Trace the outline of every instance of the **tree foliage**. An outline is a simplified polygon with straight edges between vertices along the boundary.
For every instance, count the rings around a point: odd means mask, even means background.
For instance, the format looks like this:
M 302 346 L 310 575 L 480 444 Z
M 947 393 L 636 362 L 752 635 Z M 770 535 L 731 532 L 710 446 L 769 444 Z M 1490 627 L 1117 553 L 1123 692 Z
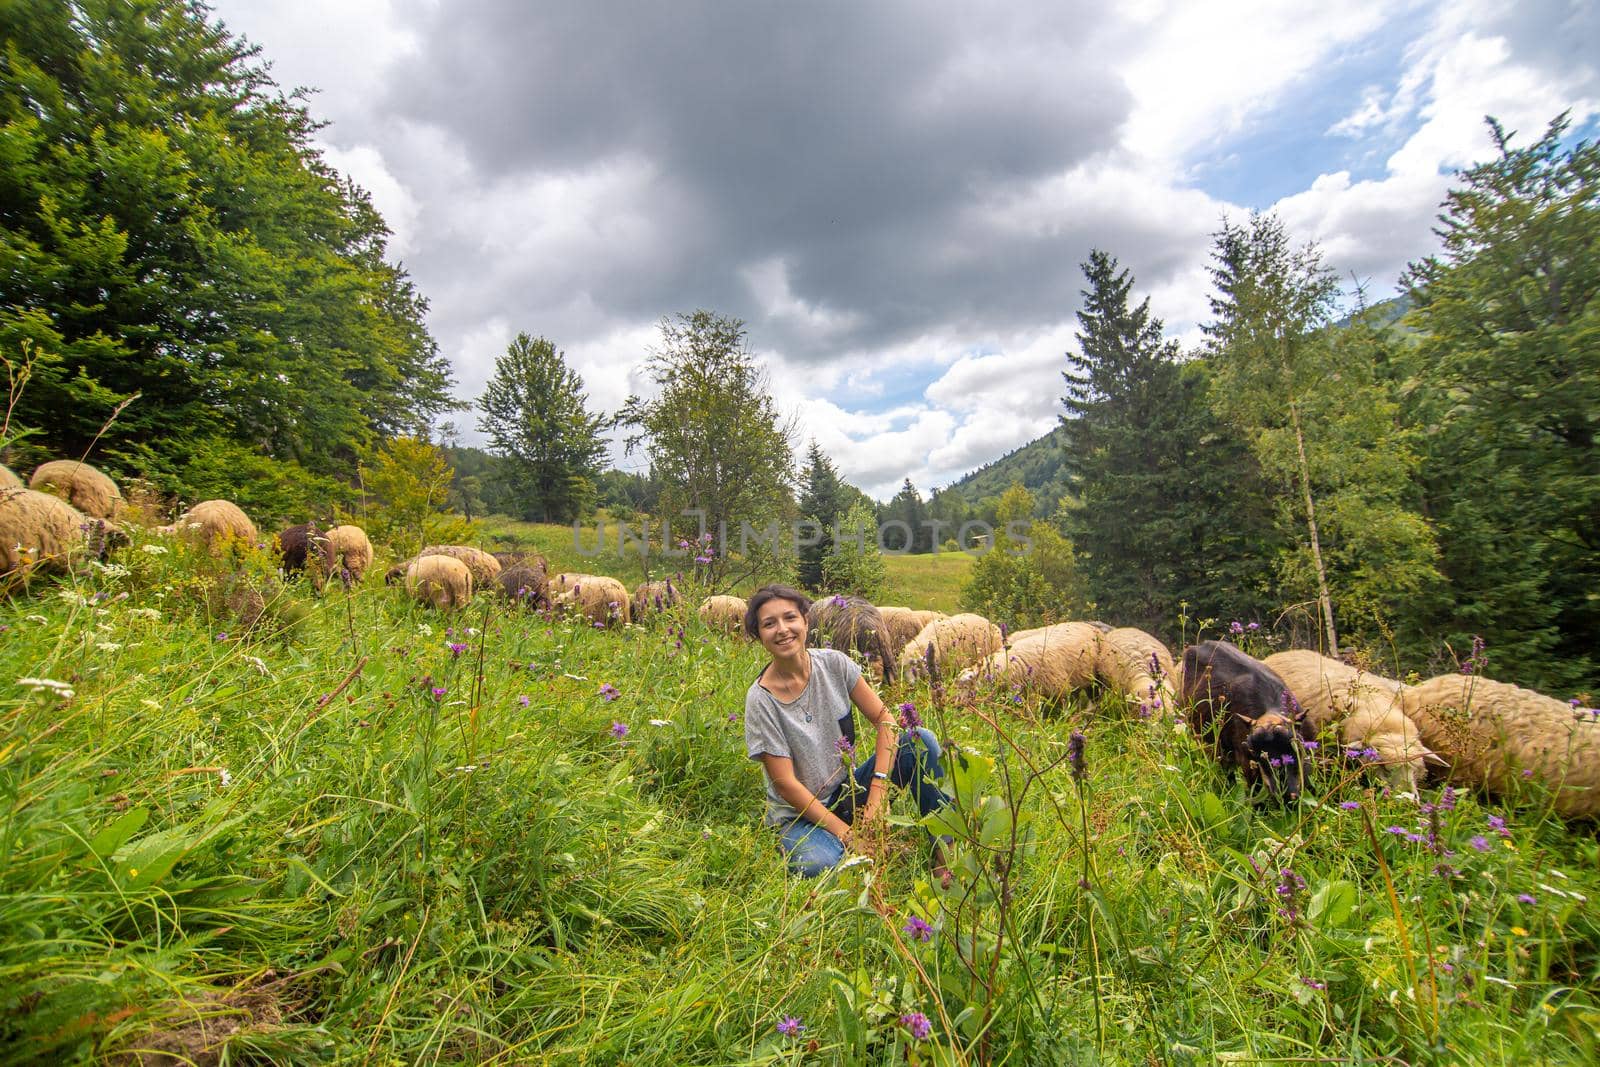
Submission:
M 810 543 L 800 545 L 797 566 L 797 577 L 802 586 L 815 592 L 823 588 L 823 562 L 834 549 L 833 530 L 847 507 L 845 487 L 835 467 L 814 439 L 809 445 L 806 466 L 801 476 L 799 507 L 801 518 L 815 524 L 815 536 L 804 538 Z
M 1263 572 L 1271 567 L 1272 513 L 1256 461 L 1209 411 L 1204 364 L 1179 365 L 1175 342 L 1164 340 L 1162 322 L 1151 314 L 1148 299 L 1131 306 L 1134 277 L 1107 253 L 1096 249 L 1082 266 L 1086 281 L 1077 337 L 1079 350 L 1067 355 L 1065 415 L 1057 432 L 1063 441 L 1063 464 L 1071 477 L 1071 493 L 1060 506 L 1061 527 L 1078 553 L 1084 596 L 1106 620 L 1177 638 L 1179 615 L 1187 608 L 1191 615 L 1252 615 L 1264 609 L 1257 593 L 1269 583 Z
M 1036 502 L 1031 492 L 1017 481 L 1002 494 L 996 507 L 998 523 L 988 550 L 978 559 L 961 591 L 960 606 L 1014 630 L 1085 617 L 1090 609 L 1078 571 L 1072 545 L 1049 520 L 1032 520 Z
M 1282 557 L 1279 577 L 1285 593 L 1319 603 L 1326 651 L 1338 652 L 1337 620 L 1368 624 L 1363 636 L 1371 640 L 1437 578 L 1432 530 L 1411 508 L 1408 492 L 1417 459 L 1397 421 L 1397 403 L 1376 372 L 1383 338 L 1360 321 L 1343 331 L 1329 329 L 1339 289 L 1314 246 L 1291 248 L 1288 235 L 1276 217 L 1256 215 L 1245 226 L 1224 222 L 1214 250 L 1212 320 L 1208 327 L 1213 404 L 1226 421 L 1247 437 L 1266 473 L 1282 487 L 1279 504 L 1282 527 L 1303 531 L 1299 550 Z
M 1474 634 L 1485 637 L 1504 676 L 1534 685 L 1577 688 L 1598 682 L 1595 636 L 1600 633 L 1600 512 L 1600 268 L 1600 146 L 1585 140 L 1563 147 L 1567 119 L 1554 120 L 1540 139 L 1521 148 L 1491 119 L 1498 157 L 1462 173 L 1439 215 L 1442 253 L 1412 264 L 1403 280 L 1416 307 L 1407 322 L 1421 334 L 1409 366 L 1415 383 L 1407 416 L 1427 442 L 1422 478 L 1428 510 L 1438 526 L 1449 593 L 1430 619 L 1456 649 L 1468 647 Z
M 699 510 L 710 533 L 726 531 L 728 544 L 737 544 L 740 522 L 758 529 L 790 512 L 793 465 L 788 429 L 780 420 L 763 370 L 749 353 L 743 321 L 702 310 L 661 320 L 661 343 L 650 355 L 647 367 L 660 393 L 652 400 L 630 397 L 618 419 L 639 431 L 625 442 L 629 451 L 643 443 L 651 465 L 651 476 L 661 484 L 660 509 L 680 527 L 678 516 L 683 510 Z
M 878 544 L 876 516 L 870 503 L 857 502 L 848 509 L 838 522 L 839 535 L 830 554 L 822 561 L 823 589 L 834 594 L 853 594 L 876 601 L 886 591 L 888 582 L 887 570 Z
M 420 431 L 448 406 L 449 369 L 422 323 L 426 305 L 402 270 L 384 262 L 387 230 L 365 194 L 331 170 L 310 144 L 316 124 L 298 100 L 280 94 L 252 49 L 206 22 L 203 6 L 174 0 L 140 2 L 16 0 L 0 28 L 0 277 L 5 278 L 0 343 L 10 351 L 26 337 L 46 355 L 18 409 L 19 420 L 43 428 L 42 445 L 59 455 L 81 455 L 119 400 L 140 396 L 106 431 L 100 448 L 132 466 L 131 448 L 141 443 L 175 468 L 200 439 L 220 438 L 324 472 L 335 471 L 374 435 Z
M 600 461 L 606 448 L 600 434 L 603 419 L 588 412 L 582 380 L 550 341 L 519 333 L 496 362 L 495 370 L 478 402 L 482 415 L 477 426 L 487 435 L 493 450 L 510 462 L 503 475 L 509 479 L 522 518 L 536 522 L 570 523 L 592 508 Z
M 363 505 L 352 517 L 363 526 L 374 542 L 388 545 L 397 556 L 409 556 L 428 543 L 460 543 L 470 535 L 471 524 L 448 511 L 454 473 L 441 450 L 426 440 L 401 436 L 372 447 L 363 454 L 360 469 Z

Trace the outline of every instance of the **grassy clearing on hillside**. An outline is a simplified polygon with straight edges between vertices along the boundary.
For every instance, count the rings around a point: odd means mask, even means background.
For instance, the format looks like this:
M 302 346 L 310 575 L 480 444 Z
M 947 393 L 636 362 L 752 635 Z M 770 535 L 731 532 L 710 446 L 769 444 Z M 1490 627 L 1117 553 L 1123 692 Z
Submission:
M 903 799 L 882 855 L 809 883 L 788 879 L 761 814 L 761 772 L 743 753 L 742 694 L 764 660 L 756 647 L 707 633 L 689 616 L 619 632 L 513 613 L 488 599 L 446 618 L 375 582 L 317 600 L 298 584 L 271 596 L 267 562 L 248 558 L 240 578 L 178 549 L 137 545 L 109 569 L 0 604 L 0 683 L 6 695 L 0 739 L 0 1061 L 13 1064 L 221 1048 L 232 1063 L 1197 1063 L 1326 1057 L 1365 1062 L 1596 1062 L 1600 852 L 1591 828 L 1570 830 L 1545 814 L 1535 790 L 1514 811 L 1434 791 L 1423 808 L 1323 766 L 1316 795 L 1292 811 L 1253 808 L 1170 719 L 1143 721 L 1110 701 L 1046 710 L 1012 692 L 984 693 L 968 706 L 921 688 L 885 694 L 913 702 L 948 745 L 965 816 L 952 891 L 933 889 Z M 1062 762 L 1074 726 L 1088 736 L 1083 782 Z M 269 590 L 264 606 L 239 590 Z

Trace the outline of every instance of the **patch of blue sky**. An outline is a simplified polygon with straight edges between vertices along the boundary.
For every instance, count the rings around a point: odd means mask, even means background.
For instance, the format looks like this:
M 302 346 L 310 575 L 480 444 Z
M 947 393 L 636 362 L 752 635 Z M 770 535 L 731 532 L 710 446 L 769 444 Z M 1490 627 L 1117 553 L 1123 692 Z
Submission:
M 844 410 L 876 414 L 925 405 L 927 388 L 944 375 L 948 368 L 931 360 L 886 366 L 845 376 L 822 397 Z M 963 352 L 963 356 L 974 358 L 998 353 L 998 349 L 991 345 L 977 344 Z
M 1414 8 L 1387 25 L 1378 33 L 1331 56 L 1317 72 L 1286 88 L 1273 108 L 1255 117 L 1240 135 L 1190 162 L 1191 184 L 1213 196 L 1262 211 L 1281 198 L 1303 191 L 1321 174 L 1349 170 L 1353 181 L 1385 176 L 1387 159 L 1417 129 L 1420 121 L 1414 112 L 1371 124 L 1354 135 L 1329 130 L 1362 107 L 1369 91 L 1376 91 L 1381 106 L 1388 106 L 1404 72 L 1405 50 L 1425 29 L 1426 13 Z

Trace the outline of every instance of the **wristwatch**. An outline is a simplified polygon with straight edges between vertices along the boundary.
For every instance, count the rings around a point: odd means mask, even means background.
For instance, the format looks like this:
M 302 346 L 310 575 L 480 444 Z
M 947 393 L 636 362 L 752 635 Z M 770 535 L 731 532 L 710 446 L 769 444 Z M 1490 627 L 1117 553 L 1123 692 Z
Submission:
M 888 773 L 880 771 L 873 771 L 872 778 L 888 781 L 890 777 Z

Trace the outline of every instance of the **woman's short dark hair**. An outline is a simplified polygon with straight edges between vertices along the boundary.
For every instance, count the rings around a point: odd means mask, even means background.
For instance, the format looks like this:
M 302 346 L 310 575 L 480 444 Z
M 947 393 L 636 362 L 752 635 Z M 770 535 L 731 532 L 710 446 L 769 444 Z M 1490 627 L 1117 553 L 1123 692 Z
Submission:
M 758 613 L 765 604 L 773 600 L 785 600 L 794 603 L 802 616 L 807 616 L 811 605 L 810 599 L 803 593 L 791 587 L 781 584 L 769 584 L 759 589 L 749 598 L 744 623 L 745 631 L 750 638 L 759 640 L 759 632 Z

